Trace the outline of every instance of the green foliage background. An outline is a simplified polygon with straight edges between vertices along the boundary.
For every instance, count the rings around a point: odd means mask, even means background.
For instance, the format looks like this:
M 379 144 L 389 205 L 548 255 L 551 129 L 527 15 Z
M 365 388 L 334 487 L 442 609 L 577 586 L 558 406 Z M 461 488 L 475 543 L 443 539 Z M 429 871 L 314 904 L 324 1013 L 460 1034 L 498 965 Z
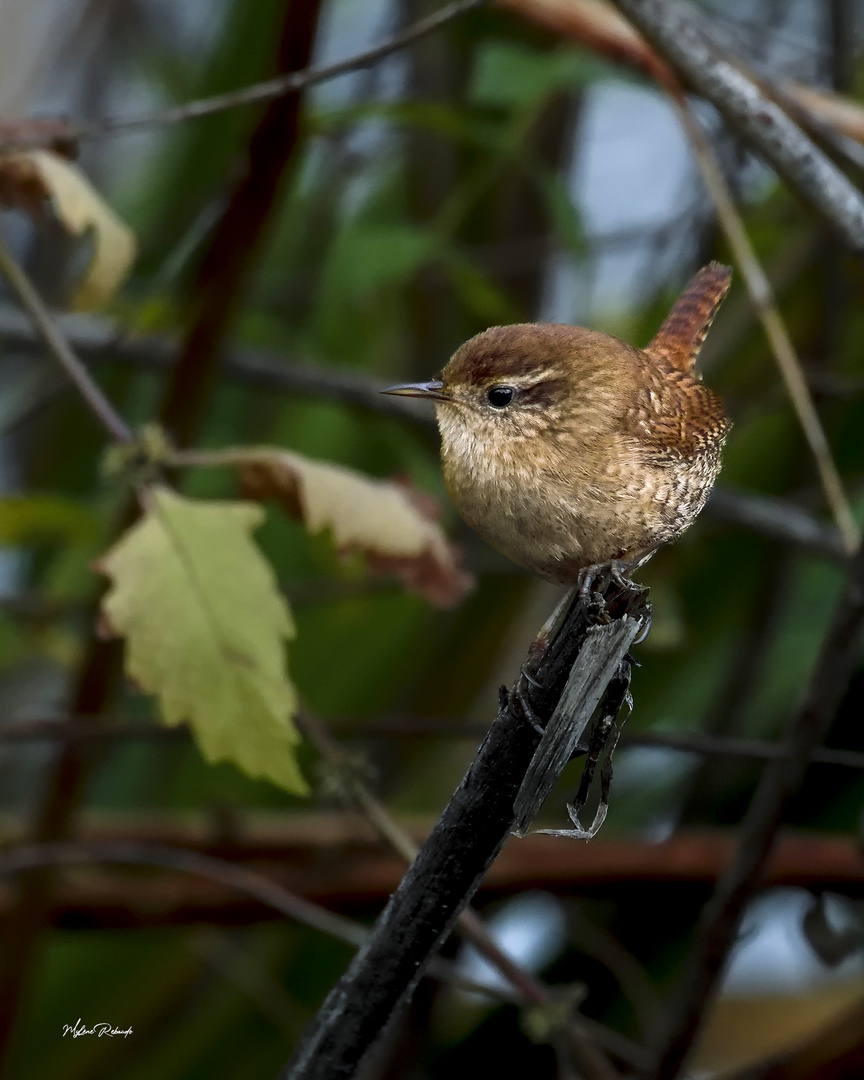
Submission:
M 530 319 L 540 307 L 543 270 L 557 253 L 591 274 L 593 253 L 563 178 L 586 93 L 622 73 L 501 13 L 474 14 L 387 66 L 389 92 L 373 72 L 358 75 L 345 97 L 321 90 L 308 95 L 301 141 L 276 206 L 229 345 L 355 371 L 384 382 L 432 376 L 459 342 L 489 324 Z M 445 524 L 463 544 L 478 579 L 477 591 L 457 610 L 442 612 L 336 558 L 329 544 L 271 512 L 257 537 L 292 605 L 298 630 L 289 661 L 302 701 L 376 765 L 376 789 L 398 814 L 437 814 L 473 752 L 470 738 L 352 739 L 352 729 L 379 717 L 491 721 L 497 684 L 509 681 L 549 595 L 466 532 L 449 507 L 440 481 L 434 429 L 319 398 L 260 390 L 222 375 L 208 404 L 200 446 L 270 442 L 380 476 L 403 474 L 441 500 Z M 52 929 L 34 961 L 13 1044 L 9 1075 L 35 1080 L 272 1077 L 350 955 L 346 947 L 282 921 L 244 928 Z M 797 702 L 837 595 L 839 566 L 706 516 L 679 545 L 658 555 L 643 574 L 654 598 L 656 624 L 634 677 L 634 727 L 775 737 Z M 99 474 L 105 440 L 70 390 L 45 396 L 33 373 L 52 379 L 47 361 L 6 348 L 1 363 L 6 443 L 15 459 L 21 492 L 0 500 L 0 542 L 21 561 L 21 591 L 0 602 L 0 711 L 9 716 L 60 714 L 92 626 L 93 560 L 108 544 L 123 495 Z M 239 110 L 148 135 L 85 147 L 84 164 L 141 238 L 142 251 L 133 279 L 108 315 L 121 333 L 180 335 L 194 301 L 201 254 L 227 196 L 257 112 Z M 762 185 L 744 209 L 748 227 L 768 268 L 796 267 L 782 277 L 781 308 L 808 367 L 839 466 L 860 511 L 864 467 L 861 272 L 774 182 Z M 767 349 L 737 282 L 708 348 L 707 381 L 724 396 L 735 421 L 722 480 L 727 486 L 789 499 L 823 514 L 812 465 Z M 321 793 L 307 803 L 223 765 L 208 767 L 189 742 L 117 739 L 98 752 L 83 796 L 86 814 L 136 823 L 157 815 L 242 823 L 251 814 L 327 813 L 333 807 Z M 228 0 L 197 50 L 145 19 L 138 37 L 98 38 L 100 78 L 143 82 L 159 102 L 181 102 L 269 75 L 286 4 Z M 753 787 L 754 765 L 623 752 L 604 839 L 663 827 L 735 823 Z M 419 1062 L 410 1076 L 469 1075 L 477 1060 L 552 1076 L 552 1059 L 521 1035 L 514 1013 L 475 1010 L 448 1026 L 428 1003 Z M 663 985 L 703 897 L 681 893 L 652 941 L 637 930 L 638 900 L 609 894 L 590 897 L 591 917 L 620 936 Z M 640 344 L 651 337 L 681 283 L 700 260 L 729 257 L 710 228 L 692 231 L 690 263 L 646 283 L 638 309 L 602 313 L 603 328 Z M 53 746 L 10 744 L 0 751 L 0 796 L 9 840 L 19 834 L 40 795 Z M 858 773 L 826 772 L 794 812 L 809 829 L 849 831 L 864 797 Z M 555 979 L 588 982 L 587 1012 L 633 1035 L 633 1011 L 605 973 L 574 946 L 556 962 Z M 153 417 L 164 375 L 113 360 L 109 348 L 97 372 L 108 393 L 133 424 Z M 862 749 L 860 672 L 831 736 L 837 745 Z M 79 1017 L 133 1027 L 134 1040 L 62 1039 L 59 1032 Z M 214 472 L 182 478 L 185 493 L 212 498 L 237 495 L 228 477 Z M 133 720 L 152 717 L 150 701 L 126 685 L 110 712 Z M 335 24 L 351 6 L 342 0 L 325 8 Z M 307 776 L 315 776 L 314 754 L 307 746 L 301 759 Z M 537 236 L 543 240 L 540 258 L 520 257 Z M 569 793 L 565 786 L 547 810 L 553 820 Z

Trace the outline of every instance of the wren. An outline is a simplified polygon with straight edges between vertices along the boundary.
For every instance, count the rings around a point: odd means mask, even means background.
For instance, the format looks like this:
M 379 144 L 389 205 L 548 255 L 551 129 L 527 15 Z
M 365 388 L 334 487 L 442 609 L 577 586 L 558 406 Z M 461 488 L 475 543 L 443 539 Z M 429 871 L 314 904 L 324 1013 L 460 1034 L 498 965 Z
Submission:
M 445 485 L 460 515 L 483 539 L 520 565 L 554 583 L 586 585 L 601 566 L 611 564 L 616 574 L 633 572 L 662 545 L 678 539 L 703 508 L 720 468 L 720 451 L 730 426 L 719 397 L 703 385 L 694 370 L 695 360 L 731 280 L 730 268 L 712 262 L 692 278 L 651 343 L 641 350 L 605 333 L 563 324 L 520 324 L 488 328 L 458 348 L 437 380 L 391 387 L 386 393 L 430 398 L 437 410 Z

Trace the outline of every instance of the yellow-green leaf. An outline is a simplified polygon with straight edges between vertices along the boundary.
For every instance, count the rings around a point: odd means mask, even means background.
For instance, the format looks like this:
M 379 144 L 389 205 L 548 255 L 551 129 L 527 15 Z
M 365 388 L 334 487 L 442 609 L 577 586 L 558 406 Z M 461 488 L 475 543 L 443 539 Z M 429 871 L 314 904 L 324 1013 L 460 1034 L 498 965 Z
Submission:
M 113 582 L 103 604 L 103 612 L 112 630 L 126 639 L 126 670 L 140 688 L 157 696 L 164 722 L 172 726 L 188 721 L 208 762 L 231 761 L 250 776 L 266 778 L 294 793 L 308 791 L 296 761 L 295 748 L 299 738 L 291 718 L 296 710 L 296 693 L 286 674 L 285 642 L 294 636 L 293 621 L 270 568 L 250 537 L 264 515 L 257 504 L 189 500 L 163 487 L 152 490 L 146 515 L 101 559 L 100 568 Z

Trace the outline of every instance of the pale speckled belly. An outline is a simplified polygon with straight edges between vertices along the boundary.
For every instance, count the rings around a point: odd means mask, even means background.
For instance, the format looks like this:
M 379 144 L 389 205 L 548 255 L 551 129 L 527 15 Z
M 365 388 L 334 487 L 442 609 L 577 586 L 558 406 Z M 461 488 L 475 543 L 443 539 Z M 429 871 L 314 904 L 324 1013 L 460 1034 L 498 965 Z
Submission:
M 469 485 L 454 485 L 452 476 L 446 476 L 452 500 L 465 520 L 487 542 L 517 563 L 553 582 L 564 584 L 574 582 L 581 568 L 614 560 L 639 561 L 639 556 L 675 539 L 684 532 L 704 505 L 719 467 L 719 455 L 709 455 L 695 468 L 692 462 L 641 471 L 638 483 L 628 483 L 626 477 L 607 477 L 604 489 L 551 484 L 546 480 L 518 485 L 497 483 L 492 476 L 475 477 Z

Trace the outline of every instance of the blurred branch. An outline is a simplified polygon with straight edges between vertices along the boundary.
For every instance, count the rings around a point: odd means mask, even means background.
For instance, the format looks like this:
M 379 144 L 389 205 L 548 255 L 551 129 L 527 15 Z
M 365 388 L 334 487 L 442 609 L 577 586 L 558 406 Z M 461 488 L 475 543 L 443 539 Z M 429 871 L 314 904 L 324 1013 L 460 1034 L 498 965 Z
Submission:
M 133 437 L 131 430 L 95 382 L 55 324 L 48 309 L 23 270 L 12 255 L 0 233 L 0 269 L 20 301 L 35 331 L 108 433 L 111 438 L 118 442 L 131 442 Z
M 678 1075 L 690 1051 L 708 1006 L 713 999 L 725 963 L 738 932 L 745 907 L 759 885 L 766 863 L 771 854 L 787 802 L 801 784 L 811 756 L 829 728 L 858 659 L 858 644 L 864 620 L 864 543 L 850 565 L 841 596 L 814 667 L 800 709 L 791 720 L 784 739 L 785 753 L 767 765 L 742 825 L 735 859 L 723 874 L 711 899 L 705 908 L 659 1045 L 655 1080 L 671 1080 Z
M 753 150 L 763 156 L 792 189 L 827 221 L 852 251 L 864 256 L 864 198 L 843 173 L 801 130 L 777 103 L 765 95 L 734 59 L 713 42 L 689 8 L 662 0 L 611 0 L 633 25 L 623 23 L 608 4 L 589 0 L 497 0 L 501 6 L 512 8 L 525 16 L 583 44 L 615 62 L 625 64 L 651 76 L 665 89 L 676 92 L 682 82 L 713 104 Z
M 190 737 L 186 726 L 174 727 L 103 715 L 99 717 L 71 717 L 0 721 L 0 745 L 22 742 L 55 741 L 71 742 L 140 740 L 145 741 L 184 741 Z M 725 756 L 767 761 L 781 757 L 785 752 L 783 743 L 756 739 L 712 735 L 697 731 L 640 731 L 625 727 L 619 745 L 622 749 L 636 747 L 659 747 L 702 756 Z M 341 720 L 339 743 L 347 739 L 465 738 L 481 740 L 488 731 L 488 725 L 425 717 L 405 716 L 369 721 Z M 864 771 L 864 752 L 820 747 L 811 754 L 810 762 Z M 415 849 L 414 840 L 409 840 L 400 852 L 405 859 Z
M 839 164 L 853 166 L 860 173 L 864 172 L 864 150 L 861 145 L 864 128 L 864 112 L 859 104 L 835 93 L 787 81 L 777 83 L 750 71 L 752 78 L 803 130 Z
M 161 867 L 200 876 L 250 895 L 263 904 L 304 925 L 357 947 L 365 940 L 366 930 L 361 925 L 335 914 L 295 894 L 259 874 L 230 862 L 197 852 L 156 844 L 129 842 L 88 843 L 66 841 L 24 845 L 0 854 L 0 878 L 36 868 L 94 862 L 114 862 Z
M 219 359 L 225 374 L 240 382 L 257 387 L 326 398 L 434 426 L 434 413 L 416 400 L 381 394 L 380 380 L 352 370 L 337 368 L 292 358 L 280 353 L 257 349 L 241 349 L 228 344 Z M 58 327 L 75 349 L 91 363 L 115 363 L 119 361 L 146 369 L 169 371 L 176 363 L 177 340 L 173 337 L 153 335 L 142 337 L 131 335 L 106 320 L 94 316 L 68 315 L 57 319 Z M 39 348 L 41 342 L 19 313 L 7 307 L 0 307 L 0 339 L 9 346 L 31 351 Z
M 180 124 L 250 105 L 269 103 L 347 73 L 374 65 L 482 5 L 486 0 L 456 0 L 438 11 L 367 50 L 332 64 L 306 68 L 259 82 L 230 92 L 192 101 L 176 107 L 156 110 L 126 118 L 112 118 L 90 123 L 72 123 L 33 121 L 34 128 L 29 130 L 24 122 L 20 122 L 20 130 L 0 137 L 0 153 L 54 144 L 62 137 L 62 145 L 66 146 L 79 140 L 105 138 L 149 128 Z
M 654 747 L 663 748 L 706 757 L 718 756 L 767 761 L 782 757 L 785 751 L 783 742 L 708 734 L 700 731 L 641 731 L 625 726 L 619 741 L 619 748 Z M 484 726 L 474 723 L 462 723 L 445 720 L 434 721 L 427 717 L 409 716 L 346 724 L 342 738 L 370 739 L 449 737 L 481 739 L 487 730 Z M 813 751 L 810 761 L 815 764 L 824 764 L 864 771 L 864 752 L 820 747 Z M 2 742 L 4 729 L 0 726 L 0 742 Z
M 257 119 L 245 141 L 234 181 L 219 215 L 207 237 L 189 294 L 185 298 L 183 321 L 185 328 L 180 342 L 177 363 L 171 367 L 158 418 L 179 448 L 188 446 L 204 418 L 214 392 L 222 345 L 229 335 L 262 252 L 267 230 L 279 205 L 284 185 L 296 166 L 302 141 L 301 122 L 302 97 L 298 91 L 272 99 Z M 311 58 L 322 0 L 288 0 L 274 29 L 277 35 L 276 65 L 286 77 L 304 68 Z
M 712 103 L 749 146 L 766 160 L 807 205 L 813 208 L 838 234 L 846 245 L 858 255 L 864 255 L 864 197 L 842 172 L 801 130 L 779 105 L 772 100 L 710 38 L 688 9 L 664 0 L 612 0 L 637 28 L 682 81 Z
M 291 920 L 356 948 L 360 947 L 368 937 L 368 928 L 362 924 L 332 912 L 294 893 L 261 874 L 229 861 L 179 847 L 132 841 L 86 843 L 77 840 L 23 845 L 10 851 L 0 853 L 0 878 L 39 868 L 77 865 L 95 862 L 157 867 L 197 876 L 247 895 Z M 430 973 L 471 991 L 498 996 L 500 992 L 484 983 L 464 978 L 456 972 L 454 965 L 437 958 L 430 966 Z
M 499 6 L 508 7 L 558 33 L 571 38 L 615 63 L 623 64 L 651 77 L 668 90 L 676 87 L 678 81 L 672 69 L 636 30 L 607 0 L 497 0 Z M 735 64 L 770 97 L 837 159 L 850 162 L 860 169 L 864 168 L 864 157 L 858 144 L 864 140 L 864 110 L 859 103 L 843 95 L 790 80 L 777 85 L 767 76 L 757 75 L 736 57 Z M 739 23 L 723 10 L 714 9 L 711 14 L 712 20 Z M 846 32 L 844 49 L 854 48 L 854 35 Z M 759 31 L 764 34 L 764 25 L 759 25 Z
M 370 836 L 369 824 L 352 814 L 244 814 L 238 835 L 219 834 L 219 824 L 201 816 L 199 824 L 167 815 L 109 815 L 90 812 L 80 826 L 74 842 L 87 850 L 105 845 L 181 848 L 249 869 L 297 895 L 338 910 L 367 909 L 386 900 L 404 872 L 402 861 Z M 678 885 L 709 889 L 734 854 L 735 838 L 731 830 L 683 831 L 660 844 L 639 838 L 605 837 L 591 844 L 562 843 L 558 838 L 536 835 L 508 842 L 481 885 L 484 898 L 509 896 L 531 887 L 563 894 L 599 890 L 606 896 L 635 889 L 660 890 L 672 901 Z M 52 925 L 69 928 L 173 925 L 204 921 L 227 925 L 251 925 L 273 918 L 273 906 L 237 893 L 231 885 L 210 878 L 194 877 L 177 867 L 177 872 L 156 876 L 77 875 L 58 880 L 50 915 Z M 862 896 L 862 861 L 854 839 L 807 832 L 784 832 L 765 868 L 764 883 Z M 410 834 L 418 840 L 427 835 L 432 823 L 413 821 Z M 0 894 L 0 915 L 6 917 L 11 899 L 5 891 Z M 13 830 L 8 820 L 3 820 L 7 837 Z
M 664 732 L 656 731 L 636 732 L 632 731 L 622 736 L 621 747 L 660 747 L 703 756 L 725 756 L 767 761 L 781 759 L 786 752 L 784 743 L 755 739 L 713 735 L 701 732 Z M 864 769 L 864 752 L 817 747 L 808 760 L 815 764 L 824 764 L 858 770 Z
M 816 465 L 821 485 L 848 554 L 852 554 L 857 547 L 859 532 L 822 424 L 814 405 L 801 365 L 790 336 L 775 303 L 770 283 L 757 257 L 733 198 L 710 145 L 683 95 L 675 94 L 672 99 L 689 140 L 701 175 L 710 195 L 720 224 L 743 276 L 746 288 L 754 305 Z
M 718 521 L 739 526 L 781 542 L 803 548 L 814 554 L 836 560 L 845 560 L 847 557 L 840 534 L 837 530 L 823 523 L 792 502 L 766 495 L 755 495 L 720 484 L 714 488 L 705 511 L 707 516 Z

